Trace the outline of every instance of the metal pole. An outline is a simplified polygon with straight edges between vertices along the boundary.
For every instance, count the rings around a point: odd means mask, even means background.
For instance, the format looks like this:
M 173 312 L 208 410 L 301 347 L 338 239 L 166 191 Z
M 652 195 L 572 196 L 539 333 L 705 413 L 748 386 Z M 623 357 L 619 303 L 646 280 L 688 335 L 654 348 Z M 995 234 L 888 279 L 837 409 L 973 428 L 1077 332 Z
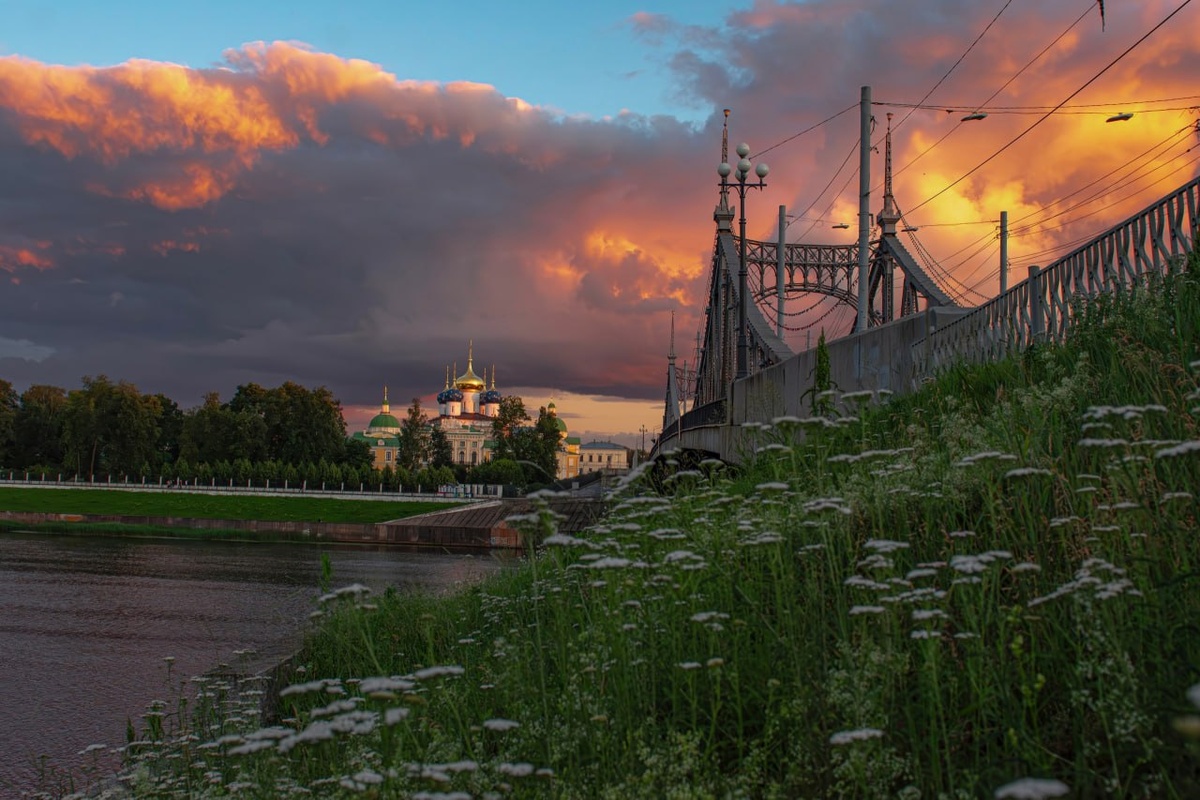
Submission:
M 862 86 L 861 90 L 860 113 L 860 178 L 858 280 L 858 305 L 855 331 L 864 331 L 868 324 L 868 266 L 870 223 L 870 154 L 871 86 Z
M 1007 290 L 1008 280 L 1008 215 L 1007 211 L 1002 211 L 1000 217 L 1000 259 L 999 282 L 1000 294 L 1004 294 Z
M 784 332 L 785 299 L 784 295 L 785 287 L 784 275 L 785 261 L 786 210 L 784 205 L 780 205 L 779 209 L 776 275 L 777 309 L 777 334 L 782 340 Z
M 739 193 L 739 227 L 740 243 L 738 285 L 739 296 L 738 319 L 738 341 L 735 379 L 742 379 L 748 376 L 747 307 L 747 259 L 745 201 L 747 187 L 745 183 L 745 178 L 743 174 L 736 187 Z

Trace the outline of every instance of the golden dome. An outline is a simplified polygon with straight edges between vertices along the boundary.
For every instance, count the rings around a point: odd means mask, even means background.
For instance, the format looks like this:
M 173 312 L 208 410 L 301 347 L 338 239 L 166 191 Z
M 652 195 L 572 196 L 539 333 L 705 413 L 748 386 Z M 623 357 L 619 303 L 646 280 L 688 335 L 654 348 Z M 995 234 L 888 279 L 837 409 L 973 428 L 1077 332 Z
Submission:
M 473 341 L 469 346 L 468 364 L 466 370 L 463 375 L 459 376 L 455 379 L 455 387 L 463 391 L 482 392 L 486 387 L 485 381 L 473 372 Z

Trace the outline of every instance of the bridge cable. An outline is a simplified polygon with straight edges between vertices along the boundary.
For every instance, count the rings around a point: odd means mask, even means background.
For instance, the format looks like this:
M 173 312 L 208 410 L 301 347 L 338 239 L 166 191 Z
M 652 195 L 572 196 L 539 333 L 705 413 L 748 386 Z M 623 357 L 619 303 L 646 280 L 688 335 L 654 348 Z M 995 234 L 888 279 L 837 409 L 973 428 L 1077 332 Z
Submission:
M 1040 117 L 1033 123 L 999 149 L 962 175 L 915 206 L 912 212 L 926 205 L 978 171 L 1046 121 L 1059 109 L 1106 73 L 1110 69 L 1122 60 L 1192 2 L 1192 0 L 1184 0 L 1180 5 L 1135 42 L 1052 109 Z

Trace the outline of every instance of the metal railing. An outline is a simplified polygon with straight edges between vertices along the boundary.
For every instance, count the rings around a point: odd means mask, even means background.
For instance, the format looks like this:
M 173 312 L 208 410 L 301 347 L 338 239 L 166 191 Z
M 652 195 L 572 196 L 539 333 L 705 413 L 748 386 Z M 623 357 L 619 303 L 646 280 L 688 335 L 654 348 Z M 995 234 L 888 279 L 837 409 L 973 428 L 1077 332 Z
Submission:
M 916 378 L 928 376 L 956 363 L 999 359 L 1038 340 L 1061 341 L 1074 322 L 1079 300 L 1132 289 L 1149 275 L 1165 275 L 1194 248 L 1200 221 L 1200 176 L 1045 268 L 1030 267 L 1029 278 L 969 313 L 912 344 Z

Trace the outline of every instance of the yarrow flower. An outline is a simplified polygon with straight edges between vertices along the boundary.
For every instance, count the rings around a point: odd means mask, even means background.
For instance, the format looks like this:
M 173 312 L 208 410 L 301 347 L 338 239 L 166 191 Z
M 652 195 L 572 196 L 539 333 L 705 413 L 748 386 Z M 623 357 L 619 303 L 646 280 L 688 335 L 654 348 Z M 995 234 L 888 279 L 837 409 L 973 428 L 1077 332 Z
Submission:
M 858 729 L 838 732 L 830 736 L 829 743 L 834 746 L 844 746 L 859 741 L 863 741 L 876 738 L 880 738 L 884 735 L 882 730 L 871 728 L 862 728 Z
M 1062 797 L 1070 792 L 1070 787 L 1060 781 L 1052 779 L 1030 778 L 1026 777 L 1009 783 L 995 790 L 994 797 L 998 800 L 1043 800 L 1047 798 Z

